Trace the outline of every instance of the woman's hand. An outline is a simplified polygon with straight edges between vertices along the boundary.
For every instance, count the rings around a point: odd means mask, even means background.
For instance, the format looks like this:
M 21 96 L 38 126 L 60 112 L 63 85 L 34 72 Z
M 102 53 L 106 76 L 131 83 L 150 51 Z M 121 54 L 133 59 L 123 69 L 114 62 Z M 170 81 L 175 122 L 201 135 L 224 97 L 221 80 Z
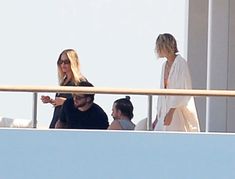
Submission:
M 48 96 L 43 96 L 42 94 L 41 99 L 41 101 L 46 104 L 47 103 L 51 103 L 52 101 L 52 99 Z
M 54 102 L 50 103 L 55 107 L 63 105 L 63 104 L 66 99 L 67 98 L 57 97 L 56 96 L 55 100 L 52 101 Z
M 164 119 L 164 124 L 165 126 L 169 126 L 171 124 L 173 117 L 173 113 L 174 115 L 175 108 L 171 108 L 167 114 L 166 115 Z

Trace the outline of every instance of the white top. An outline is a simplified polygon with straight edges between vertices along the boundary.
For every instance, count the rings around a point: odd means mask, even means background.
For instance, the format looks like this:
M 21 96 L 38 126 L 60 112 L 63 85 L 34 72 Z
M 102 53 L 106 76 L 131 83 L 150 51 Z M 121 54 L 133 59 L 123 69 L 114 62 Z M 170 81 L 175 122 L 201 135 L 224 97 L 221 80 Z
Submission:
M 157 111 L 158 122 L 154 130 L 167 131 L 182 131 L 195 132 L 200 131 L 197 114 L 193 97 L 189 96 L 158 96 Z M 174 61 L 170 70 L 169 76 L 168 78 L 167 89 L 192 89 L 191 77 L 188 66 L 186 60 L 179 55 L 178 54 Z M 176 108 L 174 112 L 173 118 L 171 124 L 168 126 L 164 126 L 164 119 L 167 113 L 171 108 Z M 160 88 L 164 90 L 164 74 L 166 62 L 165 62 L 162 67 L 161 79 Z

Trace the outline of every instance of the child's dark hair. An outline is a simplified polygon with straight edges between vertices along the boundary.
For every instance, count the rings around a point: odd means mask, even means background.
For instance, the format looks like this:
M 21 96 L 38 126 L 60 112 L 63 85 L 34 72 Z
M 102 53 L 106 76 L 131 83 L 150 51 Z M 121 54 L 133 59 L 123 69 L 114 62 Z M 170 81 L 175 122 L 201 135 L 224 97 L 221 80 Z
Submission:
M 134 109 L 132 104 L 130 100 L 130 96 L 127 96 L 124 98 L 119 99 L 114 102 L 116 109 L 121 111 L 122 114 L 126 116 L 130 119 L 132 119 L 134 115 L 133 114 L 133 109 Z

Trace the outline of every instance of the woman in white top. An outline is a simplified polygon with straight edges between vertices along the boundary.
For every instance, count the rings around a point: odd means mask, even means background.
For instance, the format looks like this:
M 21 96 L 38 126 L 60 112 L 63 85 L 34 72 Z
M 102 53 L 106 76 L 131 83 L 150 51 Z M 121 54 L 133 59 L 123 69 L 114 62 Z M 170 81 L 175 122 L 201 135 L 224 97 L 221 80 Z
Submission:
M 175 131 L 196 132 L 200 131 L 198 119 L 194 101 L 194 98 L 191 96 L 159 96 L 158 98 L 156 119 L 153 125 L 154 130 L 163 131 Z M 166 62 L 163 64 L 161 76 L 160 88 L 165 89 L 192 89 L 191 77 L 188 66 L 186 60 L 179 55 L 176 41 L 174 37 L 170 34 L 165 33 L 159 35 L 156 41 L 156 46 L 155 50 L 159 58 L 166 58 Z

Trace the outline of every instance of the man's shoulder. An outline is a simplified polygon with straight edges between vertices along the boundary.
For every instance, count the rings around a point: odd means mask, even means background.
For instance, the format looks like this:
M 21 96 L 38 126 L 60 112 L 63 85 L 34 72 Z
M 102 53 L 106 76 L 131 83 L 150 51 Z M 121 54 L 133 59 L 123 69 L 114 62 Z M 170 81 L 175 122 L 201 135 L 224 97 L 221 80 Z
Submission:
M 95 103 L 93 103 L 92 108 L 96 110 L 104 111 L 102 107 L 99 105 Z
M 97 112 L 95 113 L 103 114 L 107 116 L 107 115 L 103 108 L 97 104 L 95 103 L 94 102 L 92 106 L 93 110 L 93 111 Z

